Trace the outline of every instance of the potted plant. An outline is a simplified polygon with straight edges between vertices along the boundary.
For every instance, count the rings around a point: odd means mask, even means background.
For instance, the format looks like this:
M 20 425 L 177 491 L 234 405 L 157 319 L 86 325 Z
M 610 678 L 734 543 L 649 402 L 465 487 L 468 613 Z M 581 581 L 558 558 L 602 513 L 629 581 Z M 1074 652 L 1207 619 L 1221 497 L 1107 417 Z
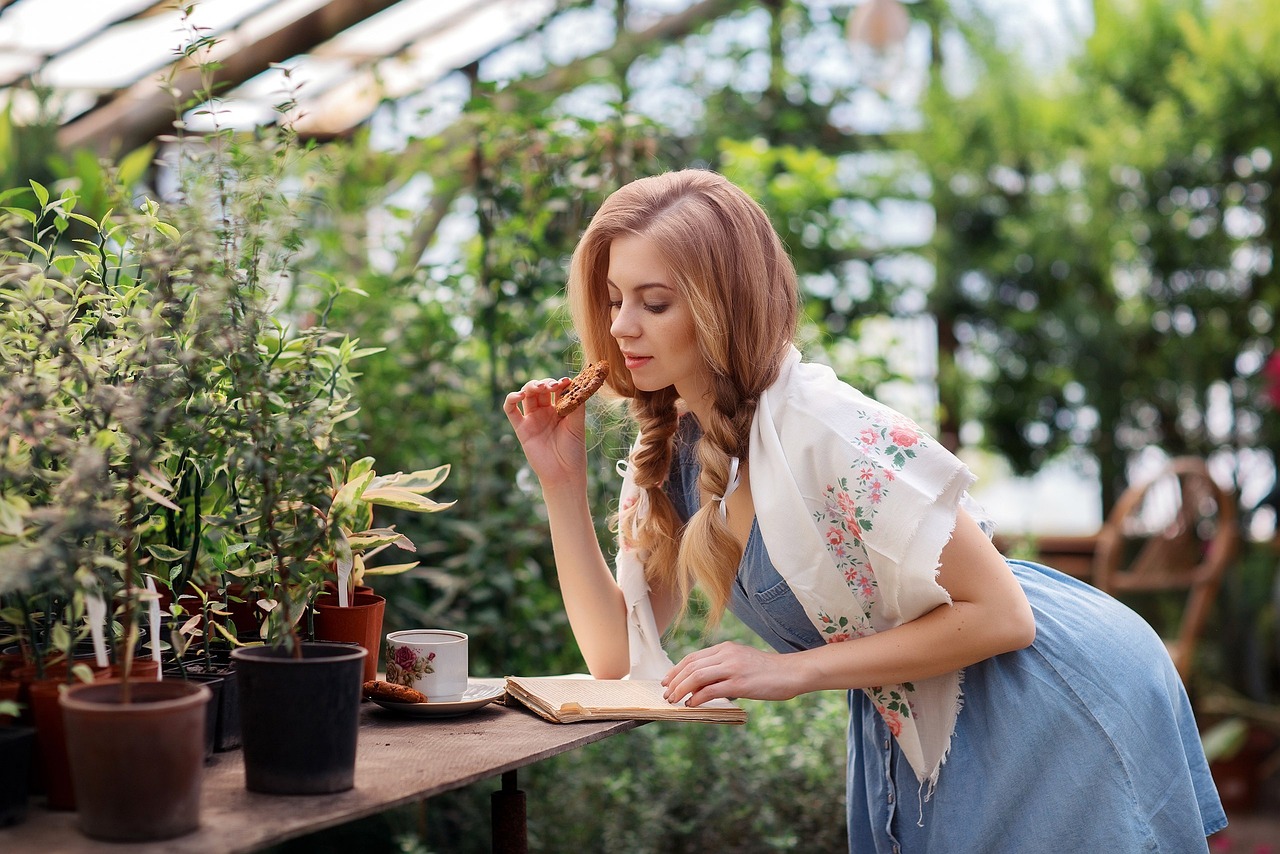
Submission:
M 360 680 L 367 651 L 357 646 L 308 641 L 299 625 L 322 587 L 336 553 L 336 531 L 327 525 L 328 472 L 346 448 L 333 428 L 350 410 L 348 363 L 356 351 L 344 343 L 329 347 L 327 329 L 309 328 L 291 340 L 277 339 L 254 369 L 238 379 L 237 392 L 245 413 L 246 442 L 241 443 L 236 469 L 253 473 L 236 488 L 251 519 L 252 547 L 246 554 L 248 578 L 267 593 L 258 605 L 267 612 L 261 629 L 262 645 L 237 647 L 232 653 L 239 684 L 241 731 L 247 787 L 254 791 L 297 794 L 337 792 L 354 786 L 354 765 L 360 702 Z
M 141 682 L 134 658 L 142 633 L 140 612 L 152 613 L 152 641 L 158 641 L 153 592 L 144 588 L 145 540 L 157 525 L 156 508 L 175 507 L 167 496 L 172 489 L 164 472 L 172 425 L 205 374 L 203 337 L 214 327 L 190 307 L 202 282 L 179 278 L 178 233 L 148 201 L 135 212 L 94 219 L 75 212 L 77 196 L 69 190 L 57 198 L 32 181 L 33 208 L 8 207 L 0 260 L 7 328 L 14 332 L 1 356 L 4 374 L 19 378 L 2 408 L 9 414 L 10 452 L 0 492 L 12 512 L 4 546 L 39 585 L 60 599 L 63 622 L 50 625 L 49 636 L 71 665 L 70 636 L 88 632 L 96 667 L 115 678 L 59 687 L 55 694 L 32 685 L 31 700 L 37 717 L 53 701 L 61 708 L 40 740 L 41 753 L 65 755 L 81 829 L 89 836 L 122 840 L 165 839 L 198 826 L 199 764 L 179 765 L 186 746 L 204 741 L 199 724 L 210 692 L 197 684 Z M 147 781 L 164 780 L 140 811 L 137 790 L 125 793 L 103 762 L 115 763 L 156 748 L 169 759 Z M 53 774 L 46 781 L 51 806 L 70 806 Z M 22 606 L 22 623 L 32 627 L 33 610 Z M 40 633 L 30 627 L 26 641 L 35 649 Z M 159 668 L 153 643 L 152 680 Z
M 335 490 L 327 513 L 327 524 L 336 534 L 334 569 L 336 576 L 315 605 L 314 634 L 317 639 L 358 643 L 368 652 L 361 681 L 376 680 L 378 655 L 381 644 L 385 598 L 368 589 L 358 589 L 367 574 L 398 574 L 417 567 L 418 561 L 371 567 L 365 561 L 392 545 L 411 551 L 417 548 L 410 539 L 390 526 L 374 528 L 373 505 L 379 505 L 413 512 L 430 513 L 446 509 L 454 502 L 440 503 L 426 496 L 445 482 L 450 470 L 448 464 L 427 470 L 377 475 L 372 457 L 365 457 L 350 466 L 343 480 L 334 473 Z

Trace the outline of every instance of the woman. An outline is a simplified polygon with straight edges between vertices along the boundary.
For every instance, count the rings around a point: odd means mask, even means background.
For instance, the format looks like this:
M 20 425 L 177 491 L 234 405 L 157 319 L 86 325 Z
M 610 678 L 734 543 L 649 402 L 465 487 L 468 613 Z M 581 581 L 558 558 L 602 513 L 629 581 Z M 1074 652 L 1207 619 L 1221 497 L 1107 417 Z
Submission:
M 851 852 L 1186 852 L 1207 850 L 1206 836 L 1226 826 L 1186 696 L 1160 641 L 1139 617 L 1099 591 L 1047 568 L 1002 558 L 989 540 L 984 518 L 965 492 L 974 478 L 962 463 L 906 419 L 842 383 L 827 368 L 803 362 L 793 346 L 799 296 L 794 269 L 766 215 L 746 194 L 713 172 L 689 170 L 638 180 L 614 193 L 595 216 L 573 256 L 568 292 L 586 360 L 609 361 L 608 390 L 628 400 L 640 435 L 623 469 L 617 579 L 606 566 L 587 501 L 583 412 L 557 417 L 553 403 L 568 380 L 538 380 L 507 396 L 504 407 L 544 492 L 561 586 L 572 629 L 593 676 L 662 679 L 669 700 L 694 705 L 719 697 L 784 700 L 812 690 L 849 689 L 850 711 L 847 784 Z M 679 616 L 694 584 L 704 589 L 715 621 L 729 607 L 775 651 L 726 642 L 690 654 L 674 666 L 660 647 L 661 633 Z

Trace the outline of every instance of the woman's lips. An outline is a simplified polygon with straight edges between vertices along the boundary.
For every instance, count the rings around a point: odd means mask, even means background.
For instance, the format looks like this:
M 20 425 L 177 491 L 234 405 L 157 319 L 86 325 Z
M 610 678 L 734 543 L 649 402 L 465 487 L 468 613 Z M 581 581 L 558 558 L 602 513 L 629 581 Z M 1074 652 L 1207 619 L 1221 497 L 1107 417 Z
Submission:
M 634 371 L 648 363 L 652 357 L 647 357 L 624 355 L 624 363 L 628 371 Z

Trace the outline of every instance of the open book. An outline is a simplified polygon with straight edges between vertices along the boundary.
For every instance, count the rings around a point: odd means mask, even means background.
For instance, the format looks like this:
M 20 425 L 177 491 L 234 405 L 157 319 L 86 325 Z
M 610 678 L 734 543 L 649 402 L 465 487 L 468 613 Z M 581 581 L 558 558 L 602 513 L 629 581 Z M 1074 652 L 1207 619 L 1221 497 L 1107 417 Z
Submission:
M 507 694 L 547 720 L 562 723 L 589 720 L 675 720 L 743 724 L 746 719 L 746 711 L 728 700 L 714 700 L 695 707 L 686 707 L 683 703 L 673 704 L 663 698 L 663 687 L 659 681 L 629 680 L 601 680 L 572 677 L 520 677 L 510 676 L 506 678 Z

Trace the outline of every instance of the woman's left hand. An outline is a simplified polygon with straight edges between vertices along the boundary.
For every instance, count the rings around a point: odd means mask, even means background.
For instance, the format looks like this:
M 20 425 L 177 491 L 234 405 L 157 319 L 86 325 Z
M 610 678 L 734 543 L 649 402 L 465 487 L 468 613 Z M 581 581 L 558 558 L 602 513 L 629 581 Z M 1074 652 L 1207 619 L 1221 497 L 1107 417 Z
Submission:
M 782 655 L 732 642 L 724 642 L 685 656 L 663 679 L 666 700 L 676 703 L 687 696 L 685 705 L 696 706 L 715 698 L 774 700 L 788 700 L 804 692 L 798 678 L 800 669 L 782 661 Z

